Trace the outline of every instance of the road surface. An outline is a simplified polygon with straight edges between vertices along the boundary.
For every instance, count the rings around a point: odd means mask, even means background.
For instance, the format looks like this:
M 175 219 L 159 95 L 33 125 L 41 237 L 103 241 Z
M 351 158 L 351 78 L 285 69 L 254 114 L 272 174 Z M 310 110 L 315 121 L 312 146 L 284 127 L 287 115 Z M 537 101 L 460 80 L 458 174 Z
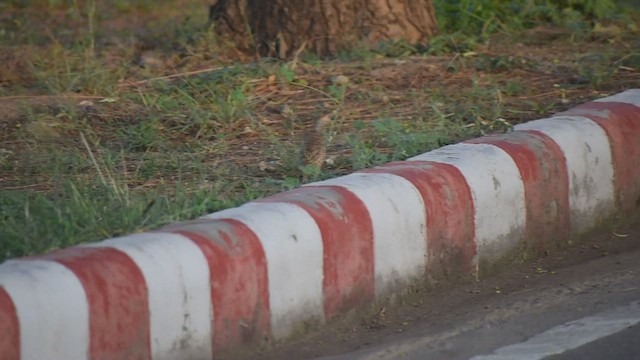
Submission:
M 322 359 L 327 360 L 376 359 L 462 359 L 485 360 L 512 359 L 640 359 L 640 223 L 610 226 L 581 239 L 580 244 L 564 251 L 551 253 L 545 258 L 512 266 L 485 279 L 463 279 L 454 284 L 435 284 L 370 308 L 366 313 L 352 314 L 295 339 L 263 348 L 259 353 L 237 354 L 231 358 L 272 359 Z

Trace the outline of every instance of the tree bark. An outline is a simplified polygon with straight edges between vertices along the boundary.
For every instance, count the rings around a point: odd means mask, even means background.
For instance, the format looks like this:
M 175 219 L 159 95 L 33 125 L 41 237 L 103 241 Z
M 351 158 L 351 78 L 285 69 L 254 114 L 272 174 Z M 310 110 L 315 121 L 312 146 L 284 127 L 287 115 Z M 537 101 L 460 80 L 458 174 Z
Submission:
M 426 44 L 429 37 L 436 33 L 437 25 L 432 0 L 218 0 L 210 9 L 209 18 L 214 23 L 218 32 L 230 37 L 239 48 L 259 56 L 269 56 L 281 58 L 289 58 L 301 49 L 309 50 L 321 56 L 333 56 L 339 51 L 349 49 L 356 45 L 364 45 L 372 49 L 382 40 L 404 40 L 412 44 Z

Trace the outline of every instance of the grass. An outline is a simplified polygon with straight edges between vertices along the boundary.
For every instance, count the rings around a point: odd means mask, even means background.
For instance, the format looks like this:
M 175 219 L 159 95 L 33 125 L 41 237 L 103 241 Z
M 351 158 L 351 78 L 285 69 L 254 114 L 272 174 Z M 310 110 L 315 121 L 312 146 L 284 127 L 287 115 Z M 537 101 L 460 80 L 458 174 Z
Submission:
M 265 58 L 257 62 L 243 57 L 206 25 L 206 1 L 115 2 L 110 8 L 96 1 L 35 1 L 26 6 L 17 0 L 1 3 L 0 45 L 8 50 L 0 54 L 0 212 L 0 260 L 39 253 L 80 243 L 156 228 L 169 222 L 190 219 L 318 179 L 328 178 L 410 156 L 471 137 L 508 130 L 516 123 L 543 117 L 593 98 L 640 85 L 640 56 L 635 13 L 629 13 L 626 20 L 607 20 L 605 16 L 566 17 L 540 24 L 541 18 L 523 17 L 508 26 L 496 16 L 496 26 L 476 35 L 446 29 L 453 24 L 442 22 L 445 32 L 423 48 L 400 42 L 386 42 L 378 49 L 355 48 L 328 62 L 304 53 L 292 63 Z M 334 114 L 326 133 L 328 161 L 324 168 L 300 167 L 297 161 L 301 138 L 318 116 Z M 484 10 L 467 20 L 490 13 Z

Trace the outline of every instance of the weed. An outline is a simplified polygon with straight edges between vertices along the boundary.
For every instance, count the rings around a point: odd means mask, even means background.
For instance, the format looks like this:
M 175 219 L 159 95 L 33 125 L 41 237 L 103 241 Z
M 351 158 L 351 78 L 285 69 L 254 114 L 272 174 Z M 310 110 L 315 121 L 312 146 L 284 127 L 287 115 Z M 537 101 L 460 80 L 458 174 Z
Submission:
M 577 62 L 577 68 L 580 79 L 590 84 L 594 89 L 598 89 L 606 80 L 611 77 L 618 67 L 607 54 L 599 53 L 595 54 L 588 54 L 579 58 Z
M 328 86 L 328 93 L 330 94 L 331 98 L 335 100 L 338 104 L 343 104 L 345 97 L 347 86 L 346 84 L 332 84 Z
M 478 41 L 475 37 L 466 35 L 461 32 L 455 32 L 457 33 L 447 34 L 447 33 L 433 37 L 430 41 L 429 45 L 427 48 L 427 53 L 431 55 L 441 55 L 449 53 L 466 53 L 474 50 L 478 46 Z
M 347 137 L 347 144 L 352 149 L 351 164 L 353 170 L 359 170 L 383 163 L 388 161 L 388 156 L 378 151 L 370 140 L 365 140 L 354 134 L 349 134 Z
M 536 65 L 530 63 L 527 59 L 521 58 L 517 58 L 513 56 L 492 56 L 484 54 L 481 54 L 474 58 L 474 65 L 477 70 L 489 72 L 497 72 L 515 69 L 517 68 L 526 69 L 532 68 Z
M 33 163 L 22 171 L 37 174 L 46 173 L 57 179 L 57 185 L 49 192 L 3 191 L 0 199 L 0 259 L 35 254 L 88 241 L 93 241 L 157 227 L 165 223 L 192 218 L 242 203 L 265 194 L 259 188 L 245 184 L 240 193 L 231 187 L 235 184 L 223 181 L 225 172 L 233 174 L 221 167 L 215 169 L 219 180 L 207 182 L 207 168 L 199 164 L 198 157 L 184 160 L 150 153 L 148 148 L 142 158 L 135 159 L 123 151 L 115 152 L 101 146 L 91 138 L 81 135 L 82 151 L 51 152 L 49 158 L 33 159 Z M 44 155 L 41 149 L 33 148 L 34 154 Z
M 305 165 L 300 167 L 300 170 L 302 174 L 303 178 L 305 182 L 314 181 L 315 181 L 321 178 L 322 174 L 321 168 L 319 166 L 310 164 L 312 165 Z
M 279 71 L 279 72 L 281 76 L 287 83 L 293 83 L 296 77 L 295 71 L 288 66 L 284 64 L 280 66 Z
M 99 183 L 83 184 L 65 181 L 58 192 L 50 194 L 19 192 L 4 192 L 0 199 L 0 236 L 3 240 L 0 244 L 0 261 L 7 258 L 35 254 L 73 245 L 82 242 L 99 240 L 103 238 L 124 235 L 131 232 L 154 228 L 164 223 L 191 218 L 228 207 L 236 205 L 245 199 L 223 200 L 218 191 L 207 189 L 192 191 L 185 186 L 176 187 L 169 196 L 165 191 L 122 193 L 112 186 Z
M 338 61 L 347 62 L 361 61 L 365 64 L 369 63 L 376 55 L 369 47 L 363 44 L 353 46 L 350 50 L 341 50 L 336 54 L 336 58 Z
M 616 17 L 623 12 L 622 8 L 617 6 L 614 0 L 572 0 L 554 1 L 536 0 L 532 1 L 526 0 L 509 1 L 505 0 L 460 0 L 454 1 L 436 0 L 434 4 L 440 29 L 446 33 L 462 32 L 468 34 L 479 34 L 483 36 L 500 31 L 508 33 L 533 27 L 537 24 L 551 22 L 558 25 L 567 25 L 577 31 L 576 25 L 589 22 L 592 27 L 595 22 Z
M 162 134 L 162 126 L 158 118 L 154 114 L 147 117 L 141 118 L 134 122 L 117 130 L 118 137 L 124 145 L 129 151 L 139 152 L 150 151 L 158 151 L 163 149 L 166 141 Z
M 387 57 L 400 57 L 412 55 L 418 53 L 420 49 L 420 46 L 408 43 L 406 40 L 401 39 L 399 40 L 388 40 L 380 42 L 375 50 L 379 53 Z
M 508 96 L 517 96 L 522 95 L 526 93 L 526 90 L 521 80 L 519 79 L 508 79 L 502 87 L 502 91 Z

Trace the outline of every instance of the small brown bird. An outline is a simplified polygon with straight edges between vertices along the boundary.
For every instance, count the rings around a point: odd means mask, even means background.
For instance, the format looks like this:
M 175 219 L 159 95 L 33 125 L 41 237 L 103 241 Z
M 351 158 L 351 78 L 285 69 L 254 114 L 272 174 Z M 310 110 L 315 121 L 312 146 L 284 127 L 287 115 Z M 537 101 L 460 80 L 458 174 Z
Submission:
M 326 154 L 326 150 L 324 140 L 324 129 L 327 124 L 331 122 L 331 118 L 328 114 L 315 121 L 313 128 L 305 135 L 302 146 L 301 159 L 302 166 L 309 165 L 314 165 L 321 169 L 324 162 Z

